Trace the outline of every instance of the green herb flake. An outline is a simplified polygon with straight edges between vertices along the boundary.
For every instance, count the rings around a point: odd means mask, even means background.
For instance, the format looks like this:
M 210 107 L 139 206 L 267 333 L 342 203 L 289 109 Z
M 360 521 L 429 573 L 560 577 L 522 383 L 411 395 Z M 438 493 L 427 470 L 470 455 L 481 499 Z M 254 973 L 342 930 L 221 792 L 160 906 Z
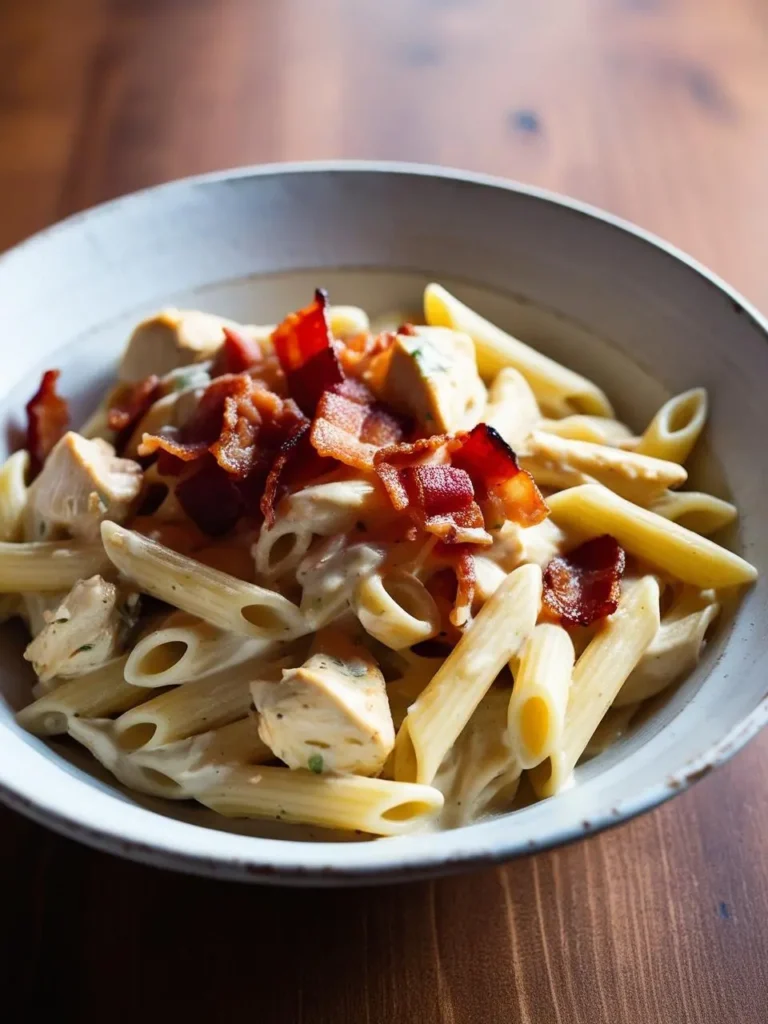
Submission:
M 85 644 L 78 648 L 75 652 L 75 654 L 92 650 L 94 646 L 93 644 Z
M 324 763 L 322 755 L 316 753 L 310 756 L 308 760 L 308 766 L 309 770 L 316 774 L 321 774 L 323 771 Z
M 69 622 L 70 621 L 68 617 L 64 617 L 62 618 L 58 618 L 54 620 L 54 624 L 65 624 Z

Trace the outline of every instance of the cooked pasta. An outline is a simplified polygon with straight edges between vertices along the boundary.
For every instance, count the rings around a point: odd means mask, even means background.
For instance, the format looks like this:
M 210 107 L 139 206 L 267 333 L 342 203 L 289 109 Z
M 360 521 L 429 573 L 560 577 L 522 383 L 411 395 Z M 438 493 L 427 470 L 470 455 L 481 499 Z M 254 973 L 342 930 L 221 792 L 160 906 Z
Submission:
M 667 401 L 640 434 L 619 420 L 601 387 L 484 319 L 435 283 L 423 292 L 425 325 L 404 314 L 373 318 L 357 306 L 329 306 L 324 293 L 277 325 L 252 326 L 194 310 L 165 309 L 141 322 L 131 334 L 114 384 L 82 431 L 67 430 L 67 407 L 49 370 L 30 403 L 26 446 L 0 465 L 0 620 L 19 615 L 32 635 L 24 655 L 37 679 L 17 723 L 37 736 L 63 736 L 83 746 L 123 787 L 152 797 L 196 801 L 225 817 L 267 819 L 382 837 L 457 826 L 568 790 L 580 778 L 578 765 L 630 730 L 637 710 L 692 671 L 702 656 L 726 595 L 753 582 L 757 571 L 740 556 L 707 538 L 737 518 L 733 504 L 700 491 L 685 491 L 685 463 L 706 424 L 707 393 L 697 388 Z

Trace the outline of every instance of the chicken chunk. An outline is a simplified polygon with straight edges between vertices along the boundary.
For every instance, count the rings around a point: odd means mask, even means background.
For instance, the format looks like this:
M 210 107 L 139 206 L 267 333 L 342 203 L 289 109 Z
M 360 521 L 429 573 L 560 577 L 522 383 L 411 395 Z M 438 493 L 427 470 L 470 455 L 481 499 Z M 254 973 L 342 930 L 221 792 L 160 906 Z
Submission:
M 98 575 L 77 582 L 54 611 L 44 611 L 45 626 L 25 650 L 24 656 L 32 665 L 41 682 L 46 682 L 55 676 L 62 677 L 78 676 L 92 670 L 117 654 L 126 631 L 130 628 L 133 612 L 137 607 L 138 596 L 132 593 L 123 606 L 117 586 Z
M 100 523 L 107 518 L 120 523 L 127 518 L 141 489 L 143 471 L 135 461 L 116 457 L 112 446 L 100 439 L 88 440 L 71 430 L 57 444 L 49 456 L 42 471 L 29 490 L 24 520 L 26 540 L 41 540 L 68 534 L 78 539 L 94 541 L 100 538 Z
M 375 776 L 380 772 L 394 745 L 394 728 L 382 673 L 368 650 L 335 632 L 331 639 L 322 644 L 325 649 L 312 654 L 301 667 L 283 671 L 281 682 L 255 684 L 253 688 L 254 701 L 260 713 L 259 735 L 273 752 L 292 769 L 308 768 L 314 772 L 333 771 Z
M 429 433 L 450 432 L 474 427 L 482 417 L 486 402 L 486 390 L 477 372 L 474 344 L 467 334 L 440 327 L 410 328 L 416 333 L 396 336 L 381 396 L 396 409 L 415 417 Z
M 126 382 L 138 381 L 152 374 L 162 377 L 175 369 L 212 358 L 224 340 L 223 328 L 228 327 L 256 340 L 263 340 L 263 329 L 241 325 L 228 319 L 200 311 L 168 308 L 139 323 L 130 338 L 119 368 L 119 380 Z

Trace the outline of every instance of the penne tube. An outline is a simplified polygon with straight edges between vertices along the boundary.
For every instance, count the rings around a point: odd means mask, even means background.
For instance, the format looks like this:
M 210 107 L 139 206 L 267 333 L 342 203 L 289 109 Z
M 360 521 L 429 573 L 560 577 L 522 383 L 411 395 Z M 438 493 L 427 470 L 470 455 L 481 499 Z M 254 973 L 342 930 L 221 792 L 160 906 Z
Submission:
M 475 345 L 478 370 L 485 380 L 491 381 L 499 371 L 508 366 L 515 368 L 525 377 L 545 415 L 558 417 L 578 413 L 584 413 L 612 417 L 613 409 L 605 394 L 593 383 L 501 330 L 466 306 L 439 285 L 434 283 L 427 286 L 424 293 L 424 307 L 427 324 L 447 327 L 469 334 Z
M 701 656 L 708 630 L 719 614 L 720 606 L 713 591 L 691 591 L 687 588 L 662 619 L 659 629 L 643 656 L 622 687 L 613 703 L 616 708 L 639 702 L 655 696 L 695 668 Z
M 566 439 L 589 442 L 603 445 L 618 446 L 633 439 L 633 433 L 626 425 L 617 420 L 605 417 L 576 414 L 559 419 L 543 419 L 538 422 L 537 429 Z
M 22 539 L 23 523 L 23 515 L 27 497 L 27 486 L 26 481 L 30 462 L 27 450 L 20 450 L 9 456 L 0 468 L 0 542 L 17 542 Z
M 254 767 L 223 769 L 221 781 L 196 794 L 200 802 L 227 817 L 264 818 L 386 836 L 401 835 L 422 828 L 438 815 L 443 805 L 443 795 L 433 787 L 351 775 L 324 775 L 302 770 L 292 771 L 283 767 Z
M 71 541 L 0 543 L 0 593 L 33 593 L 57 591 L 68 591 L 78 580 L 107 572 L 110 568 L 110 562 L 101 544 L 90 544 Z
M 381 487 L 369 480 L 331 481 L 305 488 L 285 498 L 280 504 L 277 519 L 272 527 L 262 526 L 259 537 L 253 548 L 253 555 L 257 570 L 265 579 L 276 579 L 295 569 L 306 555 L 315 536 L 331 536 L 348 532 L 359 523 L 366 525 L 383 514 L 392 516 L 391 506 Z
M 485 604 L 473 622 L 412 706 L 397 735 L 394 766 L 396 779 L 431 784 L 442 761 L 500 671 L 517 652 L 535 627 L 541 601 L 542 575 L 539 566 L 526 564 L 512 572 Z
M 753 582 L 757 576 L 755 568 L 736 554 L 647 509 L 640 508 L 601 486 L 591 484 L 560 492 L 547 498 L 551 514 L 557 525 L 587 536 L 609 533 L 631 554 L 646 561 L 682 581 L 701 588 L 718 588 L 734 586 Z
M 115 731 L 121 749 L 128 751 L 158 747 L 223 725 L 246 716 L 252 705 L 250 685 L 257 680 L 275 678 L 276 669 L 261 658 L 243 663 L 161 694 L 126 712 L 116 720 Z
M 128 657 L 125 672 L 126 680 L 136 686 L 154 688 L 190 682 L 224 667 L 256 656 L 268 641 L 244 639 L 241 635 L 222 630 L 201 619 L 183 612 L 175 612 L 164 621 L 161 627 L 152 631 L 138 641 Z
M 375 572 L 360 581 L 354 594 L 353 608 L 366 632 L 393 650 L 400 650 L 436 636 L 441 628 L 440 613 L 434 599 L 421 581 L 411 574 L 398 570 L 384 574 Z
M 298 608 L 278 593 L 246 582 L 206 566 L 112 522 L 104 522 L 102 526 L 102 536 L 107 554 L 114 565 L 144 591 L 220 628 L 256 639 L 286 640 L 306 632 L 308 628 Z
M 126 657 L 120 657 L 85 675 L 68 680 L 46 693 L 16 714 L 16 720 L 23 728 L 37 735 L 54 735 L 66 733 L 72 717 L 89 718 L 104 718 L 126 711 L 147 698 L 147 692 L 126 682 L 124 676 Z
M 706 536 L 715 533 L 734 522 L 739 514 L 734 505 L 724 500 L 702 492 L 689 491 L 678 492 L 668 491 L 650 505 L 651 511 L 692 531 Z
M 560 748 L 531 770 L 529 777 L 539 798 L 552 796 L 564 786 L 592 736 L 626 680 L 652 641 L 659 627 L 659 585 L 652 575 L 626 584 L 617 611 L 608 618 L 577 661 L 573 672 Z
M 489 388 L 484 420 L 488 425 L 493 427 L 514 450 L 519 450 L 532 430 L 541 419 L 541 414 L 534 394 L 522 373 L 510 366 L 502 369 L 496 374 Z
M 702 388 L 695 388 L 674 397 L 665 403 L 654 417 L 634 449 L 637 453 L 683 464 L 690 454 L 705 425 L 707 416 L 707 392 Z
M 575 657 L 573 644 L 566 630 L 558 625 L 544 623 L 537 626 L 523 647 L 508 708 L 508 737 L 511 750 L 522 768 L 529 769 L 557 752 L 562 742 L 565 716 Z
M 189 797 L 217 780 L 217 767 L 224 765 L 245 765 L 258 764 L 274 759 L 272 752 L 259 736 L 257 715 L 251 714 L 245 717 L 215 729 L 158 747 L 148 749 L 142 748 L 129 755 L 131 762 L 141 768 L 166 777 L 170 784 L 179 785 Z

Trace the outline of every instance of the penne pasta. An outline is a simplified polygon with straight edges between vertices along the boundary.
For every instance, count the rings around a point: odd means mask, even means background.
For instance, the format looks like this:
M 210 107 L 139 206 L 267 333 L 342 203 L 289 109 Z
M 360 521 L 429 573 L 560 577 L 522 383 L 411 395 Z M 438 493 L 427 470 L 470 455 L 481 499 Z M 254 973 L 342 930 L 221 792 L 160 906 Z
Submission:
M 22 449 L 9 456 L 0 468 L 0 542 L 16 542 L 22 539 L 24 510 L 27 498 L 27 478 L 30 462 L 28 453 Z
M 71 541 L 48 541 L 21 543 L 0 543 L 0 593 L 30 593 L 66 591 L 79 580 L 108 571 L 110 563 L 101 544 L 90 544 Z
M 298 609 L 278 593 L 250 584 L 204 565 L 114 523 L 105 522 L 101 528 L 106 553 L 113 564 L 144 591 L 218 627 L 256 639 L 286 640 L 306 632 L 307 626 Z
M 495 429 L 506 442 L 516 451 L 523 446 L 527 437 L 541 419 L 541 414 L 534 394 L 522 373 L 513 367 L 509 366 L 502 369 L 495 375 L 489 389 L 484 421 Z
M 122 714 L 115 722 L 115 733 L 121 749 L 125 751 L 154 748 L 204 732 L 244 717 L 249 711 L 252 705 L 250 684 L 261 678 L 273 679 L 277 670 L 273 665 L 267 666 L 263 657 L 248 661 L 163 693 Z
M 605 394 L 589 380 L 570 370 L 496 327 L 466 306 L 439 285 L 430 283 L 424 291 L 424 308 L 427 324 L 447 327 L 467 333 L 475 344 L 478 368 L 482 378 L 491 381 L 500 370 L 511 365 L 526 377 L 542 410 L 546 415 L 559 417 L 577 413 L 585 413 L 613 417 L 613 410 Z
M 699 491 L 682 492 L 686 460 L 706 423 L 707 393 L 697 388 L 666 401 L 640 438 L 618 420 L 600 387 L 490 323 L 435 283 L 422 294 L 426 324 L 406 312 L 372 322 L 359 306 L 330 306 L 324 290 L 278 324 L 245 325 L 208 312 L 167 308 L 138 324 L 129 338 L 116 381 L 80 434 L 64 427 L 66 403 L 49 371 L 30 402 L 29 446 L 0 464 L 0 621 L 18 614 L 32 636 L 23 653 L 38 677 L 17 723 L 40 737 L 68 735 L 127 788 L 151 797 L 195 800 L 223 816 L 268 819 L 381 836 L 459 826 L 559 792 L 574 780 L 574 767 L 623 734 L 640 707 L 696 667 L 728 588 L 751 583 L 757 572 L 746 560 L 705 538 L 736 520 L 735 505 Z
M 653 512 L 636 506 L 601 486 L 592 484 L 561 492 L 548 498 L 551 514 L 557 525 L 592 535 L 610 532 L 629 553 L 645 560 L 679 580 L 703 588 L 712 587 L 716 588 L 736 586 L 753 582 L 757 574 L 753 566 L 734 553 Z
M 37 735 L 53 735 L 66 733 L 72 717 L 89 718 L 104 718 L 125 711 L 146 699 L 146 691 L 132 685 L 125 680 L 124 674 L 126 658 L 122 656 L 87 674 L 63 682 L 17 713 L 16 719 L 22 727 Z
M 510 574 L 489 600 L 425 689 L 410 708 L 397 736 L 395 752 L 395 777 L 401 781 L 432 782 L 443 759 L 502 668 L 517 652 L 534 629 L 541 599 L 541 572 L 537 565 L 523 565 Z
M 226 817 L 266 818 L 345 830 L 355 830 L 381 836 L 401 835 L 422 828 L 438 815 L 443 805 L 443 795 L 434 787 L 358 776 L 318 775 L 308 771 L 291 771 L 284 768 L 258 767 L 224 769 L 221 781 L 197 794 L 197 800 Z
M 672 398 L 663 405 L 642 435 L 634 449 L 637 453 L 682 464 L 687 460 L 706 423 L 707 413 L 707 392 L 702 388 L 696 388 Z
M 555 754 L 562 742 L 564 723 L 575 657 L 573 644 L 567 632 L 561 626 L 544 623 L 536 627 L 521 651 L 512 694 L 508 707 L 508 730 L 509 744 L 521 768 L 528 769 Z
M 434 600 L 421 581 L 411 574 L 401 571 L 395 571 L 383 575 L 377 572 L 366 577 L 357 586 L 353 601 L 354 610 L 367 633 L 394 651 L 406 648 L 435 636 L 440 631 L 440 613 Z
M 675 492 L 669 491 L 650 504 L 650 510 L 656 514 L 677 523 L 689 530 L 707 536 L 724 528 L 736 520 L 738 513 L 734 505 L 724 500 L 705 493 L 692 491 L 686 492 Z
M 576 663 L 573 672 L 560 748 L 531 770 L 529 777 L 538 796 L 550 797 L 563 788 L 593 734 L 627 678 L 638 663 L 655 636 L 659 626 L 659 587 L 655 577 L 647 576 L 626 586 L 617 611 L 605 621 L 603 627 L 590 642 Z
M 161 627 L 152 631 L 138 641 L 128 657 L 125 670 L 126 680 L 135 686 L 147 688 L 161 687 L 190 682 L 224 667 L 256 656 L 268 642 L 263 640 L 244 641 L 240 635 L 222 630 L 203 620 L 182 612 L 175 612 L 165 620 Z

